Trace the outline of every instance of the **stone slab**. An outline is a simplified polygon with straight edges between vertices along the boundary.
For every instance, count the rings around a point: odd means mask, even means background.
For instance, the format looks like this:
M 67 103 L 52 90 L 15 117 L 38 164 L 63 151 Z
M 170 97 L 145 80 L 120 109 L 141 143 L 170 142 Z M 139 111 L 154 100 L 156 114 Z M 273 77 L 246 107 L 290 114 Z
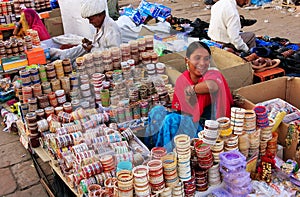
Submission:
M 10 144 L 8 143 L 19 141 L 19 136 L 15 134 L 9 133 L 4 132 L 2 131 L 3 127 L 0 127 L 0 132 L 2 132 L 0 140 L 0 146 L 3 145 Z
M 41 184 L 36 184 L 38 185 L 35 185 L 25 190 L 15 192 L 15 193 L 5 196 L 7 197 L 48 197 L 48 196 L 45 190 L 42 186 Z
M 13 174 L 16 179 L 19 189 L 23 190 L 24 189 L 30 186 L 34 185 L 39 182 L 39 178 L 35 168 L 32 160 L 30 160 L 25 162 L 19 163 L 11 167 Z
M 0 147 L 0 168 L 2 168 L 19 163 L 23 161 L 26 161 L 30 159 L 30 155 L 29 154 L 19 141 L 18 141 L 4 145 Z
M 11 172 L 10 168 L 8 167 L 9 168 L 4 168 L 0 169 L 0 196 L 3 196 L 9 194 L 13 192 L 17 189 L 17 185 L 12 173 Z

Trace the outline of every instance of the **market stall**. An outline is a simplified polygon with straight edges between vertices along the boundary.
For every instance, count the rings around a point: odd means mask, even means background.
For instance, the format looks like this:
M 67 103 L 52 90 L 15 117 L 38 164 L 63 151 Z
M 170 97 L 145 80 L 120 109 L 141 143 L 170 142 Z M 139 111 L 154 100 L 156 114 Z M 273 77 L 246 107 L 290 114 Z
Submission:
M 216 120 L 206 120 L 204 128 L 195 136 L 188 136 L 189 130 L 195 130 L 191 127 L 184 133 L 173 135 L 170 143 L 157 147 L 153 131 L 159 132 L 166 115 L 174 112 L 169 106 L 173 98 L 175 77 L 185 69 L 183 56 L 175 53 L 159 57 L 154 44 L 167 42 L 188 43 L 183 39 L 179 41 L 179 36 L 162 37 L 157 35 L 147 35 L 101 52 L 88 53 L 76 59 L 76 68 L 71 65 L 70 59 L 47 61 L 47 51 L 39 47 L 40 43 L 35 32 L 29 31 L 23 40 L 11 39 L 5 43 L 0 42 L 3 70 L 7 72 L 16 68 L 20 77 L 14 84 L 14 88 L 18 102 L 19 119 L 17 123 L 22 144 L 33 154 L 37 155 L 53 169 L 76 196 L 199 196 L 235 196 L 267 195 L 285 196 L 294 195 L 298 189 L 299 183 L 295 141 L 298 140 L 298 123 L 294 121 L 299 119 L 299 109 L 294 96 L 287 93 L 298 95 L 298 91 L 292 91 L 299 79 L 292 80 L 278 77 L 279 82 L 281 91 L 288 90 L 282 94 L 263 97 L 252 92 L 263 92 L 266 88 L 275 92 L 278 85 L 263 83 L 261 91 L 256 88 L 251 90 L 247 87 L 240 89 L 236 92 L 254 103 L 242 99 L 231 108 L 231 117 L 222 117 Z M 234 54 L 216 47 L 211 47 L 215 66 L 219 68 L 226 78 L 232 91 L 238 88 L 252 84 L 253 72 L 252 61 L 246 61 Z M 137 13 L 130 9 L 130 16 Z M 268 100 L 279 97 L 284 100 Z

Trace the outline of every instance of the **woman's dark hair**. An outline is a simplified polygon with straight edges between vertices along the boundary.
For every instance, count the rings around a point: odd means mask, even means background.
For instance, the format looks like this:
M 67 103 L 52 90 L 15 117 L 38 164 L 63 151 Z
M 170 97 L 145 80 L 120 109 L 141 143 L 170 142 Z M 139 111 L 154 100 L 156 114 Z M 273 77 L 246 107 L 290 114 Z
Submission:
M 200 41 L 194 41 L 196 42 L 192 42 L 188 47 L 186 53 L 186 57 L 189 58 L 190 58 L 191 54 L 197 49 L 199 48 L 203 48 L 207 50 L 209 54 L 210 55 L 211 55 L 211 51 L 209 47 L 204 43 Z

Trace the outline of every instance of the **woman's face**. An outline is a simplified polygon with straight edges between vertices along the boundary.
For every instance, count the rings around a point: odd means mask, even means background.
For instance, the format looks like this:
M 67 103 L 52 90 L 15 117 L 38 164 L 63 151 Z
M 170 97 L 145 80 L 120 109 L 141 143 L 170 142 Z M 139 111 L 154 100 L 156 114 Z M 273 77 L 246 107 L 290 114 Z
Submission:
M 210 63 L 210 55 L 208 51 L 204 48 L 198 48 L 191 54 L 190 58 L 187 58 L 187 62 L 189 67 L 189 71 L 194 75 L 200 77 L 206 73 L 209 67 Z

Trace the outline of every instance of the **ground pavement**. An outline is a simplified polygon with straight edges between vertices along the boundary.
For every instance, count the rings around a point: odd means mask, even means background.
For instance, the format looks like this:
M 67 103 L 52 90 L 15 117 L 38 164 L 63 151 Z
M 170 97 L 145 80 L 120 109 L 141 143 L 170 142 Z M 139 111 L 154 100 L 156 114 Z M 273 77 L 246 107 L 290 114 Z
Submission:
M 0 196 L 3 197 L 48 197 L 47 193 L 40 182 L 40 179 L 34 167 L 33 162 L 28 151 L 23 147 L 19 140 L 19 135 L 3 132 L 3 128 L 4 127 L 0 126 Z

